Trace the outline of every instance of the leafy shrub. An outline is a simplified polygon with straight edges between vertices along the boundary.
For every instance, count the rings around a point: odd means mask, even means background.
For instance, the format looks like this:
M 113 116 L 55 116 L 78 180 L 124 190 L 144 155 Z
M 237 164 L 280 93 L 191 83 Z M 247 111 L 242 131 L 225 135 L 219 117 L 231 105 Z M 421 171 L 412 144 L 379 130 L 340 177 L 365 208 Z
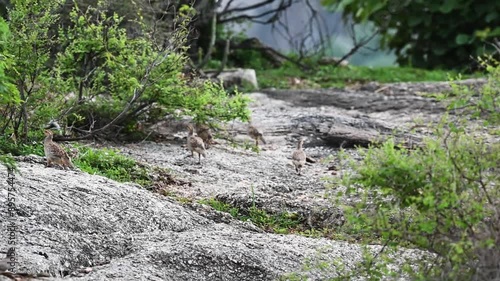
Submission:
M 441 96 L 440 99 L 448 103 L 448 109 L 459 114 L 464 114 L 473 119 L 482 119 L 485 126 L 500 124 L 500 100 L 498 90 L 499 92 L 500 72 L 500 63 L 496 60 L 490 57 L 478 59 L 479 63 L 486 71 L 488 75 L 488 79 L 485 85 L 478 91 L 469 87 L 451 83 L 452 91 Z
M 20 102 L 19 92 L 12 81 L 11 77 L 7 76 L 6 73 L 13 65 L 13 59 L 6 50 L 8 40 L 13 40 L 7 24 L 1 17 L 0 19 L 0 116 L 5 116 L 11 112 L 11 108 L 17 106 Z M 10 151 L 0 146 L 0 164 L 2 164 L 9 168 L 15 168 L 15 163 L 10 155 L 5 154 Z M 4 128 L 9 125 L 3 119 L 5 118 L 0 118 L 0 128 Z
M 143 24 L 139 13 L 133 34 L 127 33 L 123 17 L 109 12 L 107 4 L 102 1 L 83 10 L 75 2 L 69 14 L 65 15 L 64 25 L 59 25 L 64 1 L 30 1 L 12 1 L 12 7 L 9 11 L 9 24 L 15 40 L 7 40 L 5 51 L 14 60 L 8 74 L 19 90 L 21 105 L 4 108 L 0 103 L 0 110 L 7 112 L 0 117 L 1 133 L 15 134 L 19 140 L 27 144 L 29 131 L 38 130 L 52 118 L 57 118 L 64 125 L 69 125 L 73 133 L 86 134 L 98 134 L 115 137 L 117 133 L 132 128 L 139 121 L 155 122 L 170 112 L 180 109 L 199 120 L 216 119 L 226 121 L 236 118 L 247 119 L 249 113 L 246 108 L 248 100 L 240 94 L 229 96 L 220 85 L 209 82 L 200 83 L 184 77 L 182 70 L 186 60 L 184 43 L 187 37 L 187 25 L 193 14 L 192 9 L 187 6 L 180 9 L 175 20 L 176 29 L 168 36 L 171 40 L 162 45 L 158 45 L 152 27 Z
M 33 136 L 31 135 L 28 137 L 29 143 L 18 143 L 14 142 L 11 138 L 6 135 L 3 136 L 0 136 L 0 151 L 8 152 L 10 154 L 16 156 L 32 154 L 41 156 L 45 156 L 44 155 L 43 143 L 40 141 L 44 138 L 41 136 Z
M 341 1 L 323 0 L 322 4 L 331 7 L 337 7 L 341 9 L 346 20 L 353 20 L 358 23 L 368 21 L 373 22 L 382 36 L 381 45 L 396 50 L 398 64 L 424 68 L 468 69 L 471 62 L 470 58 L 494 52 L 494 48 L 485 42 L 500 37 L 500 13 L 496 12 L 500 9 L 500 1 L 487 1 L 477 2 L 462 0 L 436 1 L 407 1 L 391 0 L 387 1 L 369 0 L 345 0 Z
M 10 57 L 13 65 L 7 69 L 6 74 L 15 84 L 19 97 L 20 102 L 16 105 L 0 105 L 0 111 L 5 112 L 0 117 L 0 134 L 14 134 L 19 142 L 28 143 L 28 134 L 32 128 L 40 128 L 52 116 L 56 116 L 61 107 L 54 102 L 61 99 L 52 93 L 53 82 L 50 78 L 50 56 L 52 44 L 58 44 L 54 41 L 54 37 L 50 32 L 50 27 L 56 23 L 58 15 L 55 11 L 61 5 L 63 1 L 33 1 L 11 1 L 12 6 L 9 10 L 9 19 L 8 23 L 11 34 L 11 39 L 6 41 L 2 49 L 5 56 Z
M 491 110 L 500 97 L 498 67 L 490 67 L 489 82 L 480 91 L 456 87 L 450 98 L 450 107 L 455 109 L 458 104 L 466 115 L 454 116 L 445 116 L 435 131 L 435 137 L 424 140 L 420 148 L 413 150 L 398 145 L 392 140 L 388 140 L 379 147 L 371 147 L 367 150 L 360 151 L 363 157 L 362 163 L 353 163 L 352 168 L 354 172 L 344 176 L 343 181 L 347 188 L 346 195 L 357 197 L 359 203 L 347 209 L 347 217 L 350 225 L 371 241 L 376 240 L 387 246 L 384 251 L 394 250 L 401 246 L 418 248 L 435 255 L 419 264 L 406 264 L 407 273 L 419 280 L 497 280 L 500 276 L 500 177 L 500 145 L 491 139 L 477 137 L 470 122 L 481 117 L 483 126 L 498 125 L 498 112 Z

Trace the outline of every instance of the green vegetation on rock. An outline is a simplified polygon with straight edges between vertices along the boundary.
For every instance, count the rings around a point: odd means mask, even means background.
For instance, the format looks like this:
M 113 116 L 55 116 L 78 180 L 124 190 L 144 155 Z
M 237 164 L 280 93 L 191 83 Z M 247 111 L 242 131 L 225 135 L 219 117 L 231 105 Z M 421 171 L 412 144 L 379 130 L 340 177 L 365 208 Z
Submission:
M 282 67 L 273 69 L 266 69 L 257 71 L 258 80 L 261 88 L 270 88 L 272 87 L 280 89 L 297 88 L 327 88 L 336 87 L 340 88 L 355 84 L 360 84 L 374 81 L 383 83 L 400 82 L 446 81 L 451 77 L 455 77 L 458 73 L 454 71 L 433 70 L 432 71 L 407 67 L 380 67 L 376 68 L 356 66 L 339 67 L 331 66 L 319 66 L 313 70 L 307 71 L 301 70 L 299 67 L 288 64 Z M 291 80 L 295 78 L 301 79 L 301 83 L 295 85 Z M 464 75 L 463 78 L 479 76 L 479 73 L 474 75 Z
M 439 124 L 430 124 L 434 129 L 434 137 L 425 139 L 418 149 L 410 149 L 389 140 L 378 146 L 359 151 L 363 157 L 361 163 L 351 162 L 352 173 L 344 175 L 342 182 L 348 188 L 341 196 L 357 198 L 358 203 L 345 208 L 349 224 L 355 235 L 367 242 L 376 240 L 385 246 L 376 260 L 395 260 L 393 255 L 400 246 L 417 248 L 433 254 L 429 256 L 422 255 L 422 263 L 405 264 L 406 273 L 418 280 L 489 280 L 500 273 L 498 264 L 500 260 L 499 237 L 500 211 L 498 201 L 500 197 L 500 147 L 493 137 L 479 137 L 478 129 L 499 126 L 498 109 L 500 105 L 499 74 L 500 66 L 494 61 L 487 61 L 486 66 L 489 72 L 489 82 L 478 90 L 455 86 L 453 91 L 447 95 L 450 110 L 459 111 L 460 115 L 444 116 Z M 387 267 L 361 268 L 357 276 L 373 276 L 383 272 Z M 364 260 L 364 264 L 375 264 L 372 257 Z M 481 126 L 474 126 L 472 122 L 479 122 Z

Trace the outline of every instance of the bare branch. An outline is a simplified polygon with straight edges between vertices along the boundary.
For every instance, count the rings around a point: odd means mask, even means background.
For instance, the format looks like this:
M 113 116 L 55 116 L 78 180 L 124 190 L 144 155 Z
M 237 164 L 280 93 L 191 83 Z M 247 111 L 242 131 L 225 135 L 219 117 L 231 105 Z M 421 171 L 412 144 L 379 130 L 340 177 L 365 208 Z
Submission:
M 333 65 L 336 66 L 340 65 L 343 61 L 347 59 L 354 54 L 361 48 L 365 46 L 367 44 L 378 34 L 379 34 L 379 30 L 374 31 L 371 35 L 362 39 L 358 41 L 356 38 L 356 33 L 354 28 L 355 24 L 353 22 L 350 26 L 350 32 L 354 45 L 352 49 L 338 60 L 337 59 L 336 63 Z
M 301 14 L 307 14 L 307 21 L 301 26 L 303 26 L 302 30 L 291 30 L 297 23 L 297 19 L 293 18 L 290 22 L 288 18 L 288 13 L 283 13 L 283 16 L 272 26 L 273 31 L 286 40 L 293 50 L 299 54 L 299 59 L 324 52 L 325 48 L 330 45 L 330 39 L 332 35 L 332 29 L 329 29 L 325 20 L 311 2 L 310 0 L 307 0 L 301 3 L 305 6 L 301 9 L 305 11 Z
M 271 9 L 256 15 L 242 14 L 234 16 L 227 18 L 221 18 L 225 15 L 219 15 L 219 23 L 223 24 L 224 23 L 236 21 L 247 20 L 254 22 L 265 24 L 276 22 L 279 18 L 279 14 L 284 11 L 288 8 L 294 3 L 299 2 L 299 0 L 282 0 L 277 8 Z M 267 20 L 259 20 L 259 19 L 271 15 Z M 271 3 L 275 1 L 266 0 L 266 2 L 270 1 Z M 235 11 L 235 9 L 229 11 Z M 244 12 L 249 9 L 245 9 Z M 242 7 L 238 9 L 243 9 Z M 256 5 L 251 5 L 254 6 Z M 228 14 L 230 13 L 225 13 Z
M 229 0 L 225 7 L 221 13 L 218 15 L 222 15 L 226 13 L 234 0 Z
M 258 3 L 244 7 L 238 8 L 229 9 L 229 7 L 233 1 L 231 0 L 225 8 L 222 13 L 219 14 L 219 16 L 223 16 L 226 14 L 237 12 L 242 12 L 256 9 L 272 3 L 276 0 L 265 0 L 259 3 Z M 282 0 L 281 0 L 282 2 L 284 1 Z

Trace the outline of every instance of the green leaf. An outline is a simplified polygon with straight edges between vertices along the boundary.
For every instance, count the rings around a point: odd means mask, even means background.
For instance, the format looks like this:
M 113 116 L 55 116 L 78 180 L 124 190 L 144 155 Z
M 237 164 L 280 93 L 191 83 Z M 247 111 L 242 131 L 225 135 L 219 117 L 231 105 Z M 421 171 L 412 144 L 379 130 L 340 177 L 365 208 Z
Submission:
M 500 36 L 500 27 L 497 27 L 491 31 L 488 35 L 490 37 L 496 37 Z
M 408 18 L 408 24 L 411 28 L 412 27 L 416 26 L 423 22 L 423 18 L 419 16 L 412 16 Z
M 461 45 L 463 45 L 469 43 L 471 39 L 471 36 L 461 33 L 463 34 L 458 34 L 455 39 L 456 44 Z
M 439 9 L 439 11 L 445 14 L 447 14 L 449 13 L 457 7 L 457 0 L 446 0 Z
M 497 11 L 494 10 L 492 11 L 486 15 L 485 20 L 485 21 L 489 23 L 490 22 L 494 21 L 494 20 L 498 19 L 499 13 L 498 15 Z

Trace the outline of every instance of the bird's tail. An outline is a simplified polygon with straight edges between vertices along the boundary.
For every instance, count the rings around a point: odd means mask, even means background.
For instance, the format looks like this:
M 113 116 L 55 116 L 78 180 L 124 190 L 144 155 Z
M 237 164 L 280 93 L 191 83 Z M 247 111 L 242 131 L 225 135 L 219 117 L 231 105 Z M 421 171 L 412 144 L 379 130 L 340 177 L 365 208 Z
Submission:
M 259 137 L 263 144 L 266 144 L 266 142 L 262 136 Z

